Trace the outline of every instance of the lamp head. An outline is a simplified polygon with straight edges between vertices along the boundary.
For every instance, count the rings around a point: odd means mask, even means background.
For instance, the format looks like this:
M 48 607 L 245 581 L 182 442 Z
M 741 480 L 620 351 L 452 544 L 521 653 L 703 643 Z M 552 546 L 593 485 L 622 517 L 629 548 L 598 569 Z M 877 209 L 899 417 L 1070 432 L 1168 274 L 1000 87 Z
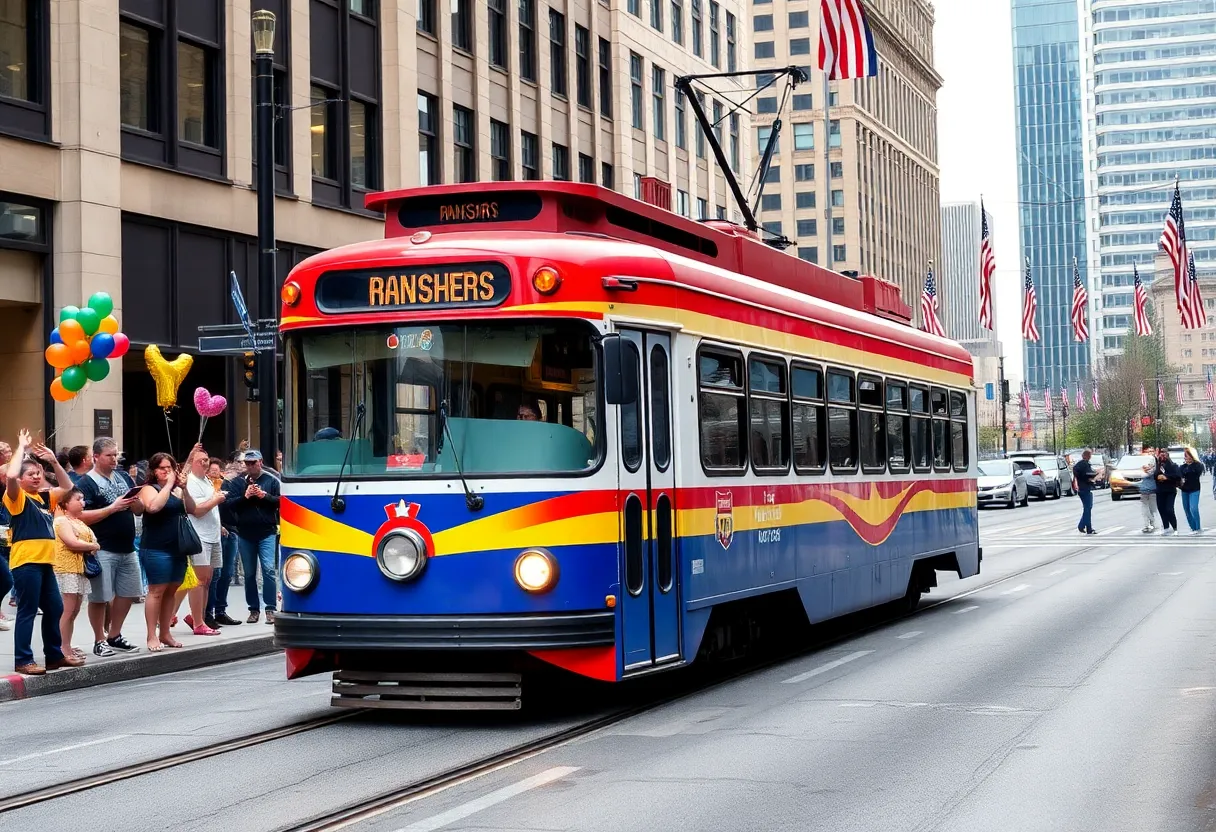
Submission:
M 267 54 L 273 54 L 276 18 L 273 12 L 263 9 L 253 11 L 251 18 L 251 26 L 255 53 L 260 55 Z

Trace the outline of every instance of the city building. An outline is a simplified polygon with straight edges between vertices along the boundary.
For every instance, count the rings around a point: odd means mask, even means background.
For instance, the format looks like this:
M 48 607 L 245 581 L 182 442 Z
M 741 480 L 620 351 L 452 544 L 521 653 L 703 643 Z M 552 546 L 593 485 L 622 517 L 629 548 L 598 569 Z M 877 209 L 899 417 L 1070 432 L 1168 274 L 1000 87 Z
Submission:
M 1083 77 L 1080 18 L 1077 0 L 1012 0 L 1016 135 L 1021 254 L 1030 259 L 1038 300 L 1039 342 L 1024 342 L 1024 373 L 1031 390 L 1055 389 L 1091 378 L 1091 343 L 1076 343 L 1070 322 L 1074 257 L 1089 291 L 1092 308 L 1095 291 L 1089 281 L 1085 162 L 1082 137 Z
M 685 102 L 672 93 L 675 76 L 735 68 L 746 59 L 741 6 L 730 0 L 621 3 L 452 0 L 177 0 L 6 0 L 0 3 L 0 360 L 4 360 L 0 437 L 12 442 L 26 425 L 62 447 L 113 433 L 135 459 L 168 446 L 181 453 L 193 443 L 198 422 L 189 399 L 196 386 L 226 395 L 234 406 L 207 426 L 206 440 L 214 450 L 231 450 L 245 436 L 256 442 L 257 409 L 246 406 L 239 357 L 197 355 L 198 327 L 236 322 L 228 296 L 229 272 L 237 273 L 254 317 L 266 312 L 257 308 L 251 12 L 264 7 L 277 15 L 275 66 L 278 277 L 313 252 L 382 235 L 382 216 L 362 208 L 367 192 L 425 184 L 511 179 L 572 179 L 600 183 L 636 196 L 643 175 L 669 182 L 679 210 L 705 217 L 727 211 L 727 187 L 702 149 Z M 53 403 L 43 351 L 62 306 L 80 305 L 96 291 L 108 291 L 132 348 L 104 381 L 92 383 L 70 403 Z M 154 343 L 167 355 L 196 354 L 177 408 L 165 413 L 157 406 L 142 351 Z M 751 127 L 738 112 L 718 125 L 734 164 L 749 158 Z M 719 113 L 724 105 L 711 92 L 706 108 Z
M 752 0 L 752 44 L 755 70 L 801 66 L 811 80 L 793 90 L 782 118 L 783 127 L 760 205 L 759 219 L 767 229 L 795 241 L 789 252 L 807 260 L 835 268 L 875 275 L 899 284 L 906 302 L 914 306 L 921 291 L 929 260 L 936 260 L 940 246 L 936 95 L 943 81 L 933 67 L 933 8 L 926 0 L 874 0 L 865 4 L 879 59 L 878 77 L 831 83 L 829 101 L 824 102 L 823 77 L 813 58 L 819 39 L 818 4 L 794 0 Z M 783 81 L 760 74 L 755 110 L 756 137 L 750 170 L 757 170 L 783 98 Z M 832 228 L 826 228 L 829 204 Z M 826 103 L 831 125 L 824 120 Z
M 1181 382 L 1183 389 L 1183 405 L 1176 410 L 1179 414 L 1191 420 L 1197 435 L 1206 441 L 1209 436 L 1208 421 L 1216 416 L 1216 404 L 1207 399 L 1206 382 L 1209 375 L 1216 381 L 1216 273 L 1206 273 L 1197 266 L 1197 273 L 1208 317 L 1208 326 L 1198 330 L 1183 330 L 1174 297 L 1172 262 L 1163 251 L 1154 256 L 1147 270 L 1153 276 L 1150 292 L 1154 315 L 1155 335 L 1164 347 L 1165 359 L 1179 374 L 1164 381 L 1167 402 L 1176 403 L 1175 382 Z M 1150 406 L 1154 403 L 1154 394 L 1149 392 Z
M 1089 0 L 1091 25 L 1084 44 L 1092 52 L 1086 81 L 1091 94 L 1086 115 L 1091 191 L 1096 194 L 1101 310 L 1095 321 L 1095 343 L 1104 358 L 1121 354 L 1132 310 L 1133 263 L 1145 276 L 1152 271 L 1153 260 L 1172 197 L 1175 177 L 1180 178 L 1188 241 L 1200 271 L 1216 262 L 1216 110 L 1210 105 L 1216 91 L 1211 79 L 1216 70 L 1216 0 L 1169 0 L 1165 2 L 1130 2 L 1126 0 Z

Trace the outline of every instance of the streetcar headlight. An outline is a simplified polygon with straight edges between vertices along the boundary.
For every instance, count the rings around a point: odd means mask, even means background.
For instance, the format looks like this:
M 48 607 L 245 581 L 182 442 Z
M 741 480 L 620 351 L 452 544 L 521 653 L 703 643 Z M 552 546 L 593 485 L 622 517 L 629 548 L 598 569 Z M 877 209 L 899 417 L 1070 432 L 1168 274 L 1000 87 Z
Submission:
M 396 581 L 406 581 L 417 577 L 425 567 L 427 555 L 425 543 L 419 534 L 411 529 L 399 529 L 388 533 L 383 539 L 376 554 L 377 563 L 382 573 L 387 577 Z
M 545 591 L 552 587 L 556 582 L 558 575 L 558 568 L 556 559 L 547 551 L 540 549 L 530 549 L 523 552 L 516 560 L 514 570 L 514 576 L 519 586 L 527 592 L 537 593 Z
M 319 569 L 315 556 L 308 552 L 298 551 L 288 556 L 283 563 L 282 572 L 283 582 L 292 590 L 296 592 L 305 592 L 314 586 L 319 576 Z

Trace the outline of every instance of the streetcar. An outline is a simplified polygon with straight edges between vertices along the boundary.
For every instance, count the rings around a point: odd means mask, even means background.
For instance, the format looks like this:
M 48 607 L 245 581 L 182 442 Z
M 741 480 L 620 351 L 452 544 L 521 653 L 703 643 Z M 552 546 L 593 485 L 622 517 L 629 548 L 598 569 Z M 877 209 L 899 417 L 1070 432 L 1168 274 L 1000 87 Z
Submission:
M 980 570 L 976 497 L 975 400 L 970 356 L 959 345 L 916 329 L 895 285 L 873 277 L 839 274 L 792 257 L 728 221 L 695 221 L 594 185 L 563 182 L 506 182 L 431 187 L 369 195 L 366 205 L 385 214 L 386 238 L 325 251 L 297 265 L 282 286 L 281 330 L 285 355 L 284 463 L 281 508 L 281 609 L 274 626 L 291 677 L 334 671 L 334 705 L 358 708 L 519 708 L 531 671 L 544 668 L 611 683 L 680 668 L 746 640 L 747 610 L 792 601 L 811 624 L 889 603 L 912 609 L 943 570 L 968 578 Z

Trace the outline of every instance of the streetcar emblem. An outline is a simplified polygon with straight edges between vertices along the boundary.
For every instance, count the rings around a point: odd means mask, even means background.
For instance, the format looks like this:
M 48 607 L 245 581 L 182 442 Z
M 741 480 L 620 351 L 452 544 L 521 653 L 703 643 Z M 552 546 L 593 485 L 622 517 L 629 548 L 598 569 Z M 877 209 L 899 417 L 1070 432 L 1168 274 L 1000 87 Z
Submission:
M 716 504 L 716 529 L 717 539 L 724 549 L 729 549 L 733 539 L 734 532 L 733 511 L 733 492 L 715 492 Z

